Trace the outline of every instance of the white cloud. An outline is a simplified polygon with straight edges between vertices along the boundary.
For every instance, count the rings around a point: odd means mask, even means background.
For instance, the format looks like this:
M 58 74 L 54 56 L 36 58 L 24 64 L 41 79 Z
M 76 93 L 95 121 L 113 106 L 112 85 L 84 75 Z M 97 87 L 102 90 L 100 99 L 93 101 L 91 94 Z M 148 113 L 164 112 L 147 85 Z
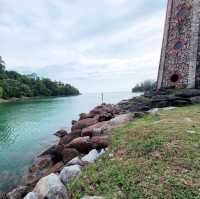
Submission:
M 48 76 L 54 79 L 65 81 L 77 85 L 82 91 L 91 90 L 89 91 L 102 90 L 130 90 L 131 86 L 139 81 L 149 78 L 156 78 L 161 45 L 165 11 L 166 0 L 162 2 L 152 2 L 150 5 L 148 0 L 86 0 L 61 0 L 57 1 L 51 0 L 37 0 L 33 1 L 19 0 L 0 0 L 1 7 L 0 10 L 0 50 L 1 54 L 5 59 L 9 68 L 21 71 L 31 72 L 36 71 L 39 75 Z M 115 86 L 120 80 L 120 88 Z M 106 85 L 99 83 L 102 81 L 107 82 Z

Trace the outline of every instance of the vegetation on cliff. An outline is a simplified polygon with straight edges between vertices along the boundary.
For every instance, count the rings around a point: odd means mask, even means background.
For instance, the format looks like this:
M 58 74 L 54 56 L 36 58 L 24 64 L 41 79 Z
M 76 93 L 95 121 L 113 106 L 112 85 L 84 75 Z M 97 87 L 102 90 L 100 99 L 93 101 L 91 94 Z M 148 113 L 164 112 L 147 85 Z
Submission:
M 77 95 L 79 94 L 79 90 L 69 84 L 65 84 L 61 82 L 59 82 L 53 81 L 47 78 L 41 78 L 39 77 L 35 74 L 28 75 L 24 75 L 20 74 L 15 71 L 7 71 L 5 67 L 5 63 L 0 56 L 0 98 L 8 99 L 14 97 L 18 98 L 23 97 L 27 97 L 48 96 L 66 96 Z
M 195 199 L 200 198 L 199 186 L 200 184 L 200 160 L 199 156 L 200 150 L 200 113 L 199 111 L 200 105 L 194 105 L 166 111 L 161 111 L 147 115 L 128 124 L 116 130 L 112 134 L 112 144 L 107 153 L 95 164 L 85 168 L 80 177 L 70 183 L 69 188 L 73 194 L 73 198 L 79 198 L 85 195 L 95 195 L 104 196 L 109 199 L 114 198 L 135 198 L 139 199 L 145 198 L 186 199 Z

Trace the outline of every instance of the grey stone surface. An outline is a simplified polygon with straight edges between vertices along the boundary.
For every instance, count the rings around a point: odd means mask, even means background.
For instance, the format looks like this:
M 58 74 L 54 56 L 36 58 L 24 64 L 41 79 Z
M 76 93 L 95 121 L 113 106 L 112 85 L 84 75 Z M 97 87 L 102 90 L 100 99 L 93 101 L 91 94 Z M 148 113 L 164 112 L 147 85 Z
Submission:
M 24 198 L 25 199 L 38 199 L 37 195 L 35 194 L 37 193 L 31 192 L 27 194 Z
M 49 198 L 64 199 L 68 199 L 68 196 L 67 191 L 65 187 L 60 180 L 59 176 L 58 176 L 55 174 L 49 174 L 51 175 L 42 178 L 36 185 L 33 191 L 34 192 L 37 194 L 38 198 L 39 199 Z
M 200 0 L 168 0 L 168 4 L 167 8 L 164 35 L 161 54 L 160 63 L 158 75 L 157 87 L 158 89 L 163 88 L 173 87 L 178 88 L 191 88 L 200 87 L 200 30 L 199 26 L 200 22 Z M 174 75 L 176 75 L 176 80 L 172 80 Z
M 69 182 L 69 181 L 77 176 L 79 176 L 81 172 L 81 168 L 80 165 L 74 165 L 70 166 L 64 167 L 59 176 L 62 182 L 65 183 Z

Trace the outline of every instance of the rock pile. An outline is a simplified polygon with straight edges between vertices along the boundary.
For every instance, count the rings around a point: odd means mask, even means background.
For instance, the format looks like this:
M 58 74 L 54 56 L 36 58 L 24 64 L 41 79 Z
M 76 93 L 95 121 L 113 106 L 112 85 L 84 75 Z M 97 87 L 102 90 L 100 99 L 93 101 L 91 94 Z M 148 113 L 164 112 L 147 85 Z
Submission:
M 145 112 L 150 110 L 154 108 L 175 107 L 184 106 L 189 105 L 195 103 L 200 103 L 200 90 L 198 89 L 181 89 L 177 90 L 173 89 L 166 89 L 164 90 L 163 90 L 147 92 L 142 96 L 140 97 L 136 97 L 129 100 L 125 100 L 121 101 L 118 105 L 121 111 L 126 112 Z
M 65 199 L 69 198 L 66 188 L 63 184 L 65 184 L 75 177 L 80 175 L 82 167 L 86 166 L 87 164 L 94 163 L 105 151 L 109 144 L 109 139 L 108 132 L 122 123 L 132 120 L 132 117 L 129 113 L 121 116 L 118 107 L 108 104 L 104 104 L 96 107 L 88 113 L 81 113 L 78 121 L 72 121 L 72 126 L 70 134 L 64 130 L 57 131 L 55 134 L 60 140 L 57 145 L 53 146 L 45 151 L 34 160 L 25 177 L 23 185 L 18 187 L 7 194 L 5 198 L 12 199 L 19 199 L 23 198 L 28 199 L 35 199 L 52 198 Z

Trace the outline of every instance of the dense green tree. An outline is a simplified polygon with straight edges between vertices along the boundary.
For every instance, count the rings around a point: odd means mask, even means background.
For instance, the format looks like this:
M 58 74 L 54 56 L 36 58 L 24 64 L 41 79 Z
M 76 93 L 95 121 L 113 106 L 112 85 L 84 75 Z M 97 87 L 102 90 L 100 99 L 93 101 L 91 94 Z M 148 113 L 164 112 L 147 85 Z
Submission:
M 141 92 L 150 91 L 154 89 L 155 89 L 156 85 L 156 82 L 152 80 L 145 80 L 145 81 L 141 83 L 136 85 L 132 90 L 132 92 Z
M 3 97 L 3 89 L 4 88 L 0 87 L 0 98 Z
M 13 97 L 18 97 L 16 98 L 25 97 L 46 96 L 61 96 L 80 95 L 79 90 L 69 84 L 65 84 L 61 82 L 51 81 L 50 79 L 46 78 L 39 78 L 35 73 L 28 75 L 22 75 L 18 73 L 15 71 L 9 71 L 5 70 L 5 64 L 0 56 L 0 64 L 1 62 L 0 69 L 0 97 L 2 97 L 6 99 Z

